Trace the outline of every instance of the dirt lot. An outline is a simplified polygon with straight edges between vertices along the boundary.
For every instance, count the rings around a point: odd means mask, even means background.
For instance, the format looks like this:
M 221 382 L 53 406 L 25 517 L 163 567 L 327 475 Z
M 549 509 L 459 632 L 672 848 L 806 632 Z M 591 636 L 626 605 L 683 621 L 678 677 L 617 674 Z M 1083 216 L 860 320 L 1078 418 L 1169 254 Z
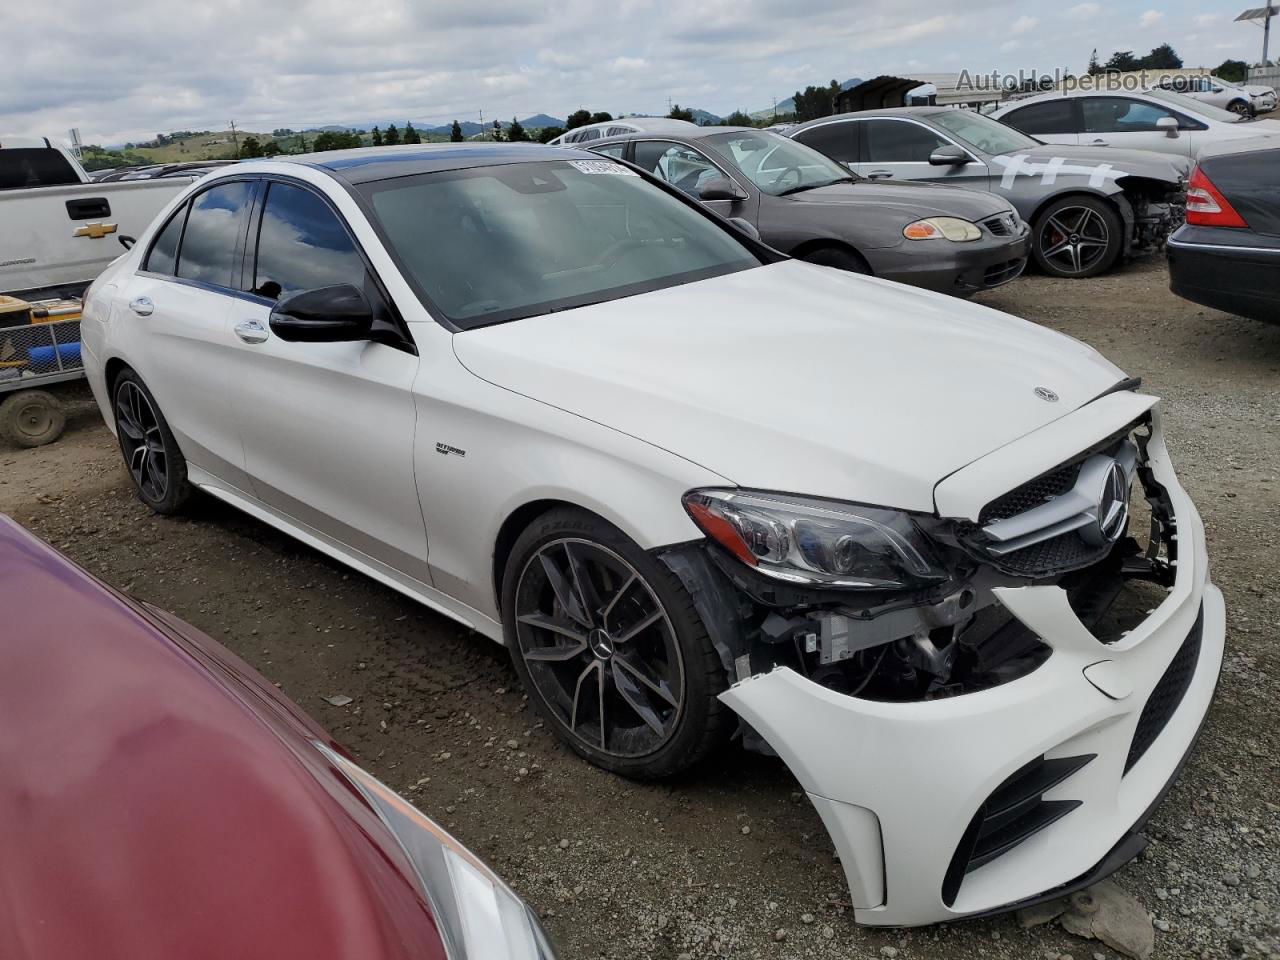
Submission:
M 231 647 L 335 732 L 377 775 L 404 792 L 490 861 L 542 913 L 566 960 L 601 957 L 865 958 L 1016 958 L 1117 956 L 1054 927 L 1023 931 L 1010 916 L 911 931 L 857 930 L 843 904 L 844 885 L 825 833 L 782 763 L 730 750 L 709 766 L 676 784 L 643 787 L 605 774 L 576 759 L 537 724 L 501 649 L 226 507 L 207 502 L 188 520 L 155 519 L 134 499 L 109 435 L 91 405 L 82 403 L 62 441 L 34 452 L 0 448 L 0 512 L 8 512 L 107 581 L 174 611 Z M 984 302 L 1087 340 L 1164 397 L 1174 462 L 1205 517 L 1216 579 L 1228 599 L 1229 647 L 1219 696 L 1195 758 L 1149 828 L 1154 845 L 1116 878 L 1157 917 L 1157 958 L 1280 956 L 1280 739 L 1275 718 L 1280 696 L 1280 593 L 1280 326 L 1264 326 L 1195 307 L 1168 294 L 1164 264 L 1153 261 L 1095 281 L 1074 282 L 1032 277 L 983 296 Z M 321 699 L 338 693 L 355 699 L 339 709 Z

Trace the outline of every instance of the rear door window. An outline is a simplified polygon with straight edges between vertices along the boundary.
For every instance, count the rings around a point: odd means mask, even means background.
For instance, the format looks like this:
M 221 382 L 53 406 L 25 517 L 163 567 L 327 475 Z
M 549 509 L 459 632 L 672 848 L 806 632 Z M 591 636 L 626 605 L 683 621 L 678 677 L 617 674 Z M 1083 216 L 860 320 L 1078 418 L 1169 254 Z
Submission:
M 273 300 L 301 291 L 347 283 L 364 290 L 367 270 L 362 257 L 343 223 L 323 199 L 305 188 L 286 183 L 274 182 L 269 185 L 260 225 L 251 293 Z
M 1002 119 L 1010 125 L 1030 135 L 1080 133 L 1080 127 L 1077 121 L 1074 101 L 1063 98 L 1030 105 L 1014 111 Z
M 172 216 L 157 236 L 148 254 L 144 269 L 150 272 L 170 276 L 174 274 L 177 261 L 180 241 L 189 205 L 183 204 Z
M 192 202 L 181 244 L 176 273 L 177 277 L 224 287 L 234 287 L 241 231 L 253 192 L 253 185 L 243 180 L 217 185 L 197 195 Z
M 79 184 L 80 178 L 70 163 L 58 150 L 50 148 L 0 148 L 0 190 L 58 185 Z
M 823 124 L 800 132 L 794 138 L 799 142 L 814 149 L 839 163 L 858 163 L 858 130 L 861 124 L 856 122 L 833 122 Z

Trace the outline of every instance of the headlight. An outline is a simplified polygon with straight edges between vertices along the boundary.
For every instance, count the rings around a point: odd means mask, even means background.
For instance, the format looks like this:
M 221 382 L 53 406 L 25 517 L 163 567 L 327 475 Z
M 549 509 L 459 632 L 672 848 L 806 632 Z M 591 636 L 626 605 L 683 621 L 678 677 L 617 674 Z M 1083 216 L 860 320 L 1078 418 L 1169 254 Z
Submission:
M 504 882 L 459 842 L 394 791 L 367 772 L 318 741 L 312 743 L 346 777 L 375 810 L 387 828 L 395 836 L 415 870 L 445 944 L 448 960 L 556 960 L 556 954 L 533 912 Z
M 925 537 L 908 515 L 897 511 L 822 500 L 736 490 L 693 490 L 682 499 L 693 521 L 710 537 L 743 562 L 772 577 L 797 583 L 884 590 L 924 587 L 948 578 Z
M 955 242 L 969 242 L 981 239 L 981 232 L 975 224 L 969 221 L 952 217 L 935 217 L 916 221 L 903 228 L 903 235 L 909 240 L 925 240 L 943 238 Z

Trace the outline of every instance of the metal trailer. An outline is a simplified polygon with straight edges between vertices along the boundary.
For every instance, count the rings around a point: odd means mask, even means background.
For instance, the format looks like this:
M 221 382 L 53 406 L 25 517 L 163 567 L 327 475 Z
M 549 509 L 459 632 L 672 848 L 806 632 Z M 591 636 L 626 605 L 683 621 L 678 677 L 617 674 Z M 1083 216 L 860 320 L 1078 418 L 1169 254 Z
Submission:
M 61 397 L 70 385 L 85 378 L 80 348 L 80 300 L 35 301 L 27 303 L 0 296 L 0 436 L 19 447 L 35 447 L 53 442 L 62 434 L 66 421 L 66 411 Z

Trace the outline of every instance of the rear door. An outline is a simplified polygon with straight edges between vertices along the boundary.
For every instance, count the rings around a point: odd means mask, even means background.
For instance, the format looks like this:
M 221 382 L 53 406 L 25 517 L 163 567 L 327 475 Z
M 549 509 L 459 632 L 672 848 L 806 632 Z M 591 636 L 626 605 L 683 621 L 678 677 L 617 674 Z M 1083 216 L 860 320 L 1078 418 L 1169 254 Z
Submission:
M 342 217 L 320 193 L 304 183 L 280 179 L 266 181 L 251 226 L 244 266 L 244 298 L 236 302 L 229 320 L 238 353 L 233 391 L 246 465 L 256 497 L 275 511 L 343 545 L 427 584 L 426 535 L 413 472 L 415 408 L 411 387 L 418 365 L 417 355 L 390 302 Z M 300 291 L 347 283 L 362 289 L 375 308 L 375 340 L 333 343 L 303 343 L 283 341 L 269 330 L 271 310 L 279 300 Z
M 227 485 L 244 488 L 243 454 L 230 401 L 231 371 L 236 352 L 228 321 L 232 306 L 237 302 L 240 264 L 255 183 L 248 180 L 221 181 L 197 194 L 175 212 L 157 234 L 143 260 L 141 269 L 121 284 L 126 308 L 120 322 L 128 324 L 129 360 L 154 395 L 188 462 Z
M 927 181 L 985 190 L 988 184 L 988 167 L 968 150 L 925 124 L 903 118 L 874 117 L 856 121 L 858 128 L 859 162 L 850 166 L 855 172 L 872 179 L 894 179 Z M 969 158 L 966 163 L 951 165 L 932 165 L 928 159 L 936 149 L 947 146 L 961 146 Z

